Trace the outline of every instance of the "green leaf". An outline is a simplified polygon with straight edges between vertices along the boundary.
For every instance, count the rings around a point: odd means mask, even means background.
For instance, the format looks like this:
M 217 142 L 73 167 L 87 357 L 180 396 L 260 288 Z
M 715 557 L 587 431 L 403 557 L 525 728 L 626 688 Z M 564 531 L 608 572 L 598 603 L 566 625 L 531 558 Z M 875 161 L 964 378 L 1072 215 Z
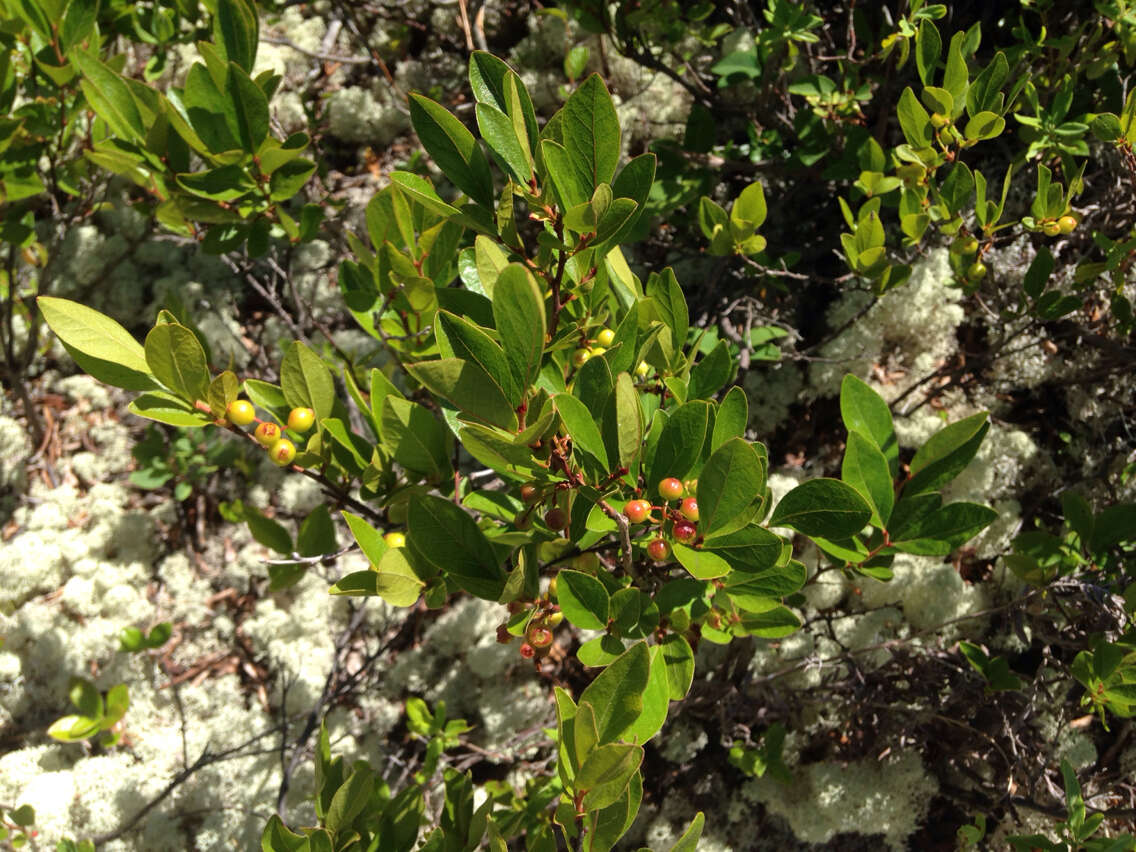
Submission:
M 199 427 L 212 423 L 212 418 L 178 397 L 159 391 L 144 392 L 130 403 L 127 409 L 136 415 L 177 427 Z
M 644 753 L 641 746 L 618 743 L 609 743 L 592 750 L 583 762 L 575 779 L 576 789 L 587 792 L 583 800 L 583 806 L 589 811 L 607 807 L 618 801 L 623 795 L 632 777 L 641 765 Z
M 155 326 L 147 336 L 144 350 L 147 363 L 153 375 L 164 385 L 184 400 L 191 403 L 208 398 L 210 375 L 204 351 L 199 340 L 191 330 L 177 323 L 164 323 Z
M 967 112 L 973 117 L 985 111 L 1001 112 L 1003 102 L 1001 90 L 1009 74 L 1009 64 L 1003 51 L 998 51 L 991 62 L 983 70 L 968 89 L 966 94 Z
M 491 545 L 472 517 L 461 508 L 442 498 L 425 495 L 411 499 L 408 516 L 409 538 L 416 552 L 471 594 L 489 600 L 497 600 L 504 589 L 506 574 Z
M 601 582 L 591 575 L 571 570 L 561 570 L 557 576 L 557 601 L 567 620 L 581 629 L 596 630 L 606 629 L 608 623 L 610 600 L 608 593 Z
M 1000 135 L 1005 129 L 1005 119 L 992 111 L 982 111 L 972 116 L 968 121 L 964 129 L 964 134 L 967 140 L 978 140 L 991 139 Z
M 602 435 L 588 407 L 571 395 L 564 393 L 553 396 L 553 403 L 576 449 L 584 451 L 590 455 L 602 466 L 607 466 L 607 452 Z
M 736 367 L 736 363 L 730 352 L 728 344 L 723 339 L 692 368 L 689 382 L 688 399 L 708 398 L 716 394 L 733 377 Z
M 676 350 L 680 350 L 685 343 L 689 327 L 689 313 L 687 303 L 673 271 L 669 266 L 660 273 L 649 277 L 646 289 L 646 295 L 653 300 L 663 322 L 671 331 L 672 341 Z
M 326 505 L 320 505 L 315 508 L 305 519 L 301 525 L 297 539 L 297 550 L 300 555 L 306 557 L 320 556 L 334 553 L 338 548 L 334 525 Z
M 758 613 L 744 613 L 738 627 L 746 634 L 771 639 L 781 638 L 790 635 L 800 629 L 801 622 L 797 615 L 787 607 L 779 605 Z
M 698 847 L 698 843 L 701 837 L 704 823 L 704 814 L 700 810 L 696 815 L 687 829 L 671 848 L 669 852 L 697 852 Z
M 541 368 L 546 332 L 544 301 L 531 274 L 520 263 L 511 263 L 499 273 L 493 289 L 493 315 L 505 355 L 513 371 L 513 375 L 522 391 L 534 384 Z
M 568 150 L 562 145 L 550 139 L 541 139 L 540 148 L 550 178 L 559 200 L 561 208 L 566 210 L 589 201 L 594 188 L 589 186 L 582 175 L 576 169 Z
M 700 459 L 709 422 L 710 405 L 702 400 L 684 404 L 675 409 L 663 427 L 654 449 L 647 481 L 653 488 L 665 477 L 684 479 Z
M 284 556 L 291 556 L 293 549 L 292 537 L 285 528 L 276 521 L 266 517 L 256 509 L 245 504 L 242 510 L 243 518 L 247 524 L 252 535 L 257 542 Z
M 965 100 L 968 87 L 968 69 L 966 61 L 963 55 L 963 46 L 967 37 L 967 32 L 959 31 L 953 35 L 948 50 L 946 66 L 943 79 L 943 88 L 950 92 L 957 107 L 956 114 L 960 113 Z
M 624 467 L 630 468 L 642 448 L 644 433 L 643 415 L 637 391 L 629 374 L 622 372 L 616 376 L 614 388 L 604 415 L 602 425 L 605 443 L 608 453 L 609 469 Z
M 281 367 L 281 387 L 287 404 L 292 407 L 312 407 L 318 421 L 330 416 L 335 399 L 334 383 L 330 370 L 316 354 L 300 341 L 293 341 L 286 350 Z
M 517 183 L 526 187 L 532 179 L 532 160 L 526 144 L 522 145 L 512 120 L 502 110 L 485 103 L 477 103 L 475 110 L 479 128 L 482 136 L 491 149 L 498 155 L 506 170 Z
M 415 575 L 400 548 L 390 548 L 384 555 L 374 570 L 365 570 L 351 573 L 343 577 L 329 588 L 329 594 L 348 596 L 378 596 L 392 606 L 401 607 L 411 607 L 418 601 L 424 586 L 424 582 Z
M 411 94 L 409 104 L 412 124 L 423 146 L 438 166 L 455 185 L 477 203 L 488 208 L 494 208 L 494 191 L 488 163 L 473 135 L 460 121 L 441 105 L 419 94 Z
M 898 114 L 901 128 L 907 141 L 913 148 L 918 149 L 929 148 L 932 144 L 932 127 L 929 114 L 919 102 L 911 88 L 907 86 L 900 97 L 898 104 Z
M 261 852 L 311 852 L 311 847 L 307 838 L 288 829 L 278 815 L 272 814 L 264 828 L 261 838 Z
M 714 420 L 711 444 L 711 450 L 716 449 L 731 438 L 743 438 L 748 421 L 748 402 L 746 394 L 741 387 L 735 386 L 730 389 L 718 405 Z
M 730 212 L 730 223 L 736 228 L 745 232 L 747 236 L 762 225 L 766 218 L 767 208 L 762 185 L 755 181 L 744 188 L 735 201 Z
M 1047 246 L 1040 246 L 1033 260 L 1025 273 L 1023 284 L 1023 290 L 1030 298 L 1035 300 L 1040 297 L 1055 267 L 1055 259 Z
M 707 580 L 725 576 L 730 573 L 731 568 L 728 562 L 720 556 L 707 550 L 697 549 L 674 542 L 672 549 L 675 557 L 682 566 L 696 579 Z
M 316 164 L 311 160 L 304 158 L 290 160 L 273 171 L 271 175 L 269 184 L 271 201 L 280 202 L 291 200 L 302 189 L 316 169 Z
M 389 395 L 383 398 L 381 412 L 383 442 L 397 462 L 410 470 L 436 480 L 440 479 L 450 471 L 449 444 L 446 431 L 431 412 L 423 406 L 404 399 L 400 396 Z
M 514 407 L 519 406 L 521 399 L 521 390 L 502 349 L 486 332 L 466 319 L 448 311 L 441 310 L 436 314 L 437 323 L 436 334 L 440 350 L 444 357 L 455 357 L 463 360 L 476 362 L 498 386 L 502 393 Z
M 97 58 L 95 54 L 76 49 L 69 57 L 82 75 L 80 85 L 87 100 L 98 116 L 104 120 L 114 136 L 126 141 L 141 142 L 146 137 L 146 130 L 141 113 L 128 85 L 119 74 Z
M 890 410 L 886 402 L 864 382 L 848 373 L 841 383 L 840 406 L 843 423 L 849 432 L 857 432 L 870 440 L 883 454 L 887 460 L 890 473 L 894 479 L 898 471 L 898 446 Z
M 914 554 L 945 556 L 980 532 L 998 517 L 997 512 L 987 506 L 965 502 L 956 502 L 948 504 L 926 514 L 905 525 L 892 541 L 892 546 L 901 551 Z
M 100 727 L 104 730 L 109 730 L 123 718 L 129 707 L 129 691 L 126 683 L 120 683 L 113 686 L 108 690 L 105 701 L 105 710 Z
M 573 167 L 589 198 L 600 183 L 611 183 L 621 150 L 621 135 L 619 119 L 610 95 L 598 74 L 593 74 L 584 81 L 568 100 L 563 109 L 563 139 Z
M 223 59 L 234 62 L 247 73 L 251 73 L 255 62 L 259 39 L 258 28 L 258 17 L 256 9 L 248 0 L 217 0 L 213 22 L 214 43 Z
M 750 524 L 738 530 L 719 536 L 710 537 L 703 544 L 703 548 L 714 552 L 725 560 L 734 571 L 743 572 L 747 575 L 766 571 L 774 567 L 780 558 L 785 543 L 780 536 L 757 524 Z
M 922 20 L 916 35 L 916 49 L 915 54 L 917 70 L 921 82 L 925 87 L 933 78 L 933 73 L 938 63 L 941 51 L 941 37 L 934 23 L 929 20 Z
M 854 488 L 838 480 L 827 478 L 819 478 L 805 482 L 788 492 L 777 505 L 769 522 L 770 526 L 790 527 L 808 536 L 816 536 L 836 540 L 847 538 L 858 532 L 868 523 L 872 513 L 871 508 Z
M 395 170 L 390 173 L 390 180 L 404 193 L 417 203 L 436 215 L 445 217 L 461 215 L 461 211 L 441 199 L 429 180 L 419 175 L 409 172 Z M 385 241 L 385 236 L 379 242 Z M 376 238 L 372 235 L 373 243 Z
M 1108 507 L 1096 515 L 1088 548 L 1091 554 L 1103 556 L 1109 550 L 1122 542 L 1136 540 L 1136 504 L 1124 503 Z
M 171 97 L 174 107 L 183 106 L 185 113 L 184 117 L 196 135 L 212 154 L 219 154 L 242 148 L 236 102 L 220 88 L 204 65 L 197 63 L 189 69 L 180 103 Z
M 680 634 L 668 633 L 659 645 L 662 651 L 662 660 L 665 666 L 669 698 L 678 701 L 686 697 L 692 683 L 695 667 L 694 654 L 687 640 Z
M 130 390 L 146 390 L 156 387 L 151 369 L 147 363 L 144 348 L 118 323 L 97 311 L 76 302 L 54 297 L 40 296 L 36 302 L 48 325 L 68 349 L 82 368 L 100 381 Z
M 733 438 L 722 444 L 707 461 L 699 475 L 697 493 L 701 519 L 699 525 L 700 532 L 708 537 L 717 529 L 724 528 L 764 492 L 765 474 L 761 460 L 750 444 L 739 438 Z
M 649 680 L 650 658 L 646 642 L 638 642 L 612 663 L 585 689 L 580 698 L 580 705 L 588 701 L 594 707 L 598 739 L 597 744 L 602 745 L 616 741 L 625 730 L 635 723 L 643 708 L 642 696 Z
M 911 478 L 904 487 L 904 495 L 910 495 L 937 490 L 960 474 L 974 457 L 989 427 L 987 412 L 980 412 L 943 428 L 929 439 L 917 452 L 910 465 Z
M 769 600 L 782 598 L 795 593 L 803 587 L 807 577 L 803 563 L 791 560 L 784 564 L 775 564 L 759 571 L 753 572 L 733 571 L 727 581 L 726 592 L 741 608 L 753 611 L 762 611 L 767 606 L 755 604 L 755 599 Z
M 887 460 L 882 453 L 870 439 L 855 431 L 849 433 L 842 465 L 841 479 L 859 491 L 868 501 L 872 508 L 872 523 L 882 528 L 886 526 L 894 504 L 894 488 Z
M 583 643 L 577 650 L 577 659 L 584 665 L 590 667 L 602 667 L 608 665 L 622 654 L 626 648 L 623 641 L 609 634 L 605 633 Z
M 406 366 L 407 371 L 433 393 L 447 400 L 466 415 L 489 424 L 514 432 L 517 427 L 517 416 L 514 409 L 496 381 L 477 363 L 456 358 L 444 358 L 439 360 L 420 362 Z

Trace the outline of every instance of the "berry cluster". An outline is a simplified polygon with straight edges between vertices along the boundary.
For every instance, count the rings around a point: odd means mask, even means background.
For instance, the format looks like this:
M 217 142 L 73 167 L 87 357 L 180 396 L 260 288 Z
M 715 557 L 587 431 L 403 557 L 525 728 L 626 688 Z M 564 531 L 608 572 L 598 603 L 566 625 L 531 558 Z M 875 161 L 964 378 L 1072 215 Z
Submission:
M 255 409 L 249 401 L 240 399 L 229 403 L 226 412 L 227 420 L 236 427 L 246 427 L 255 421 L 257 425 L 253 432 L 254 439 L 267 449 L 269 456 L 275 464 L 282 467 L 288 465 L 294 460 L 297 450 L 292 441 L 283 436 L 283 431 L 279 425 L 270 421 L 263 421 L 256 417 Z M 310 408 L 294 408 L 290 411 L 287 421 L 287 429 L 296 434 L 303 434 L 311 429 L 315 421 L 315 412 Z
M 685 483 L 674 477 L 666 477 L 658 483 L 658 492 L 665 502 L 659 507 L 652 506 L 648 500 L 636 499 L 628 501 L 622 512 L 631 524 L 640 524 L 652 520 L 651 511 L 657 508 L 663 513 L 659 525 L 659 532 L 647 545 L 648 555 L 657 562 L 667 561 L 671 551 L 670 543 L 665 536 L 665 531 L 669 524 L 670 537 L 683 544 L 692 542 L 697 538 L 698 532 L 696 523 L 699 519 L 698 503 L 693 495 L 697 487 L 697 480 L 691 480 Z M 668 504 L 675 500 L 682 500 L 677 509 Z
M 554 586 L 550 586 L 549 595 L 534 603 L 524 633 L 524 640 L 518 649 L 521 656 L 526 659 L 538 659 L 548 655 L 554 640 L 553 631 L 563 620 L 563 614 L 552 600 L 555 594 Z M 509 644 L 513 638 L 507 623 L 497 626 L 497 641 L 502 644 Z M 518 600 L 509 604 L 509 612 L 515 616 L 531 605 Z

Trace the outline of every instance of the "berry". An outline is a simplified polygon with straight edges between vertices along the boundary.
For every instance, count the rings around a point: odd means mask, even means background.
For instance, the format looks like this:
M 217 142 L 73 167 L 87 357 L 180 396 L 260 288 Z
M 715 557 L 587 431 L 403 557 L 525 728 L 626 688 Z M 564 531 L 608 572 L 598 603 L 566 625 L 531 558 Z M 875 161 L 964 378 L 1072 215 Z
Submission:
M 521 487 L 520 494 L 523 501 L 527 504 L 536 502 L 542 494 L 537 485 L 531 483 L 527 483 Z
M 664 499 L 669 500 L 677 499 L 682 496 L 684 489 L 683 483 L 675 477 L 668 477 L 660 481 L 658 488 L 659 493 Z
M 985 264 L 980 261 L 976 261 L 967 269 L 967 278 L 974 280 L 981 280 L 987 273 L 987 268 Z
M 564 617 L 563 612 L 557 611 L 548 615 L 546 621 L 550 628 L 554 628 L 563 622 Z
M 552 632 L 542 625 L 530 625 L 526 634 L 526 638 L 531 645 L 535 648 L 546 648 L 552 643 L 553 637 Z
M 269 422 L 261 422 L 254 431 L 254 438 L 263 446 L 270 447 L 278 441 L 281 437 L 281 429 L 277 424 Z
M 930 121 L 935 128 L 943 128 L 949 123 L 949 119 L 946 115 L 939 113 L 933 113 L 930 117 Z
M 635 370 L 636 375 L 642 378 L 647 376 L 649 371 L 649 367 L 647 363 L 642 360 L 638 365 Z
M 302 434 L 307 432 L 313 426 L 315 419 L 315 412 L 310 408 L 293 408 L 289 415 L 287 423 L 287 428 L 295 432 Z
M 658 562 L 665 561 L 670 553 L 670 545 L 663 539 L 659 538 L 655 538 L 647 546 L 648 555 L 654 560 Z
M 1044 223 L 1043 222 L 1042 229 L 1045 235 L 1050 236 L 1055 236 L 1061 233 L 1061 226 L 1057 221 L 1051 220 Z
M 544 517 L 545 524 L 551 529 L 557 531 L 563 530 L 568 526 L 569 520 L 568 514 L 562 509 L 557 507 L 549 510 Z
M 606 347 L 610 347 L 615 338 L 615 333 L 610 329 L 605 328 L 597 334 L 596 340 L 600 346 Z
M 640 499 L 629 501 L 624 508 L 624 514 L 631 523 L 639 524 L 646 520 L 650 513 L 651 507 L 648 501 Z
M 252 404 L 246 400 L 235 400 L 228 405 L 227 410 L 227 417 L 230 422 L 235 425 L 241 427 L 248 425 L 255 420 L 255 410 Z
M 602 346 L 594 346 L 590 347 L 589 351 L 592 357 L 599 357 L 606 353 L 607 349 Z
M 526 642 L 520 646 L 519 651 L 522 657 L 526 659 L 532 659 L 535 655 L 535 650 L 532 645 Z
M 389 548 L 401 548 L 405 546 L 406 542 L 405 536 L 402 532 L 394 531 L 386 533 L 383 537 L 384 541 Z
M 962 254 L 967 255 L 972 255 L 977 253 L 979 246 L 979 241 L 974 237 L 972 236 L 961 239 L 958 245 Z
M 580 348 L 574 351 L 572 358 L 573 364 L 577 367 L 581 367 L 592 357 L 592 353 L 588 349 Z
M 558 600 L 558 575 L 550 578 L 548 589 L 548 596 L 550 600 Z
M 695 522 L 699 520 L 699 509 L 697 501 L 694 497 L 688 497 L 683 500 L 679 510 L 680 512 L 688 521 Z
M 1068 214 L 1061 217 L 1058 221 L 1061 234 L 1069 234 L 1077 227 L 1078 223 L 1077 219 L 1073 216 Z
M 695 525 L 687 521 L 679 521 L 674 524 L 673 530 L 673 534 L 676 539 L 681 542 L 687 542 L 693 540 L 697 533 Z
M 296 448 L 290 440 L 284 438 L 280 438 L 273 443 L 269 449 L 269 455 L 274 463 L 282 467 L 290 464 L 296 455 Z

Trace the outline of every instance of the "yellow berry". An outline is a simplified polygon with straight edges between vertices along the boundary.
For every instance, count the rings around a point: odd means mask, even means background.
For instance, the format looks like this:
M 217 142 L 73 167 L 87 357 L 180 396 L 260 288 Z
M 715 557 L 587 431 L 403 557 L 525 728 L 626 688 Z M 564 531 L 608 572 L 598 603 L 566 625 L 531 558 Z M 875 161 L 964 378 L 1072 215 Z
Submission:
M 1061 217 L 1058 221 L 1061 234 L 1069 234 L 1077 227 L 1078 223 L 1077 219 L 1073 216 L 1068 214 Z
M 288 419 L 288 429 L 301 434 L 306 432 L 313 426 L 315 419 L 314 411 L 310 408 L 295 408 L 291 410 Z
M 1050 236 L 1055 236 L 1061 233 L 1061 225 L 1056 221 L 1051 220 L 1043 223 L 1042 225 L 1042 229 L 1045 235 Z
M 235 400 L 228 405 L 227 410 L 227 417 L 230 422 L 235 425 L 241 427 L 248 425 L 255 419 L 255 410 L 252 404 L 246 400 Z
M 290 440 L 284 438 L 280 438 L 272 444 L 269 450 L 269 455 L 274 463 L 282 467 L 290 464 L 296 455 L 296 449 Z
M 592 353 L 588 349 L 580 348 L 574 351 L 572 358 L 573 364 L 577 367 L 581 367 L 592 357 Z
M 386 545 L 391 548 L 400 548 L 405 546 L 406 542 L 405 536 L 402 532 L 392 531 L 387 533 L 383 537 Z
M 599 345 L 605 347 L 610 347 L 615 338 L 615 333 L 610 329 L 605 328 L 597 334 L 596 340 Z
M 640 377 L 646 377 L 649 371 L 649 365 L 645 362 L 641 361 L 636 368 L 635 373 Z
M 263 422 L 259 424 L 254 432 L 255 439 L 261 444 L 266 447 L 271 447 L 275 442 L 281 438 L 281 429 L 277 424 L 270 422 Z

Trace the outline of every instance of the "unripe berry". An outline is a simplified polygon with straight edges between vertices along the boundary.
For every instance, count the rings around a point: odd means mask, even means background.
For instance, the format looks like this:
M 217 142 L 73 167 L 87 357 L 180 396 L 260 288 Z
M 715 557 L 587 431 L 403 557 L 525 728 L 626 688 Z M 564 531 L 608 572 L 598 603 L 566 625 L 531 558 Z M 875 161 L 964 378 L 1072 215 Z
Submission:
M 946 115 L 939 113 L 933 113 L 930 117 L 930 121 L 935 128 L 943 128 L 949 123 L 949 119 Z
M 590 355 L 593 357 L 599 357 L 606 353 L 607 349 L 602 346 L 594 346 L 589 348 Z
M 520 492 L 521 498 L 526 504 L 536 502 L 541 495 L 541 491 L 537 485 L 531 483 L 527 483 L 521 487 Z
M 402 532 L 392 531 L 387 533 L 383 536 L 385 544 L 391 548 L 401 548 L 405 546 L 406 542 L 405 536 Z
M 698 532 L 695 525 L 687 521 L 679 521 L 674 524 L 673 530 L 673 534 L 676 539 L 681 542 L 687 542 L 693 540 Z
M 287 424 L 288 429 L 301 434 L 305 433 L 313 426 L 315 419 L 315 412 L 310 408 L 295 408 L 290 411 Z
M 677 499 L 683 494 L 684 488 L 683 483 L 675 477 L 667 477 L 660 481 L 658 488 L 659 493 L 664 499 L 669 500 Z
M 649 371 L 649 366 L 646 362 L 642 361 L 637 365 L 635 371 L 636 375 L 642 378 L 647 376 Z
M 568 526 L 569 520 L 568 514 L 562 509 L 557 507 L 549 510 L 544 517 L 545 524 L 551 529 L 557 531 L 563 530 Z
M 605 347 L 610 347 L 615 338 L 615 333 L 610 329 L 605 328 L 599 332 L 596 338 L 599 345 Z
M 688 521 L 695 522 L 699 520 L 699 509 L 697 501 L 694 497 L 688 497 L 683 500 L 679 511 Z
M 546 621 L 550 628 L 554 628 L 563 622 L 564 617 L 563 612 L 557 611 L 548 615 Z
M 1061 225 L 1056 221 L 1052 220 L 1044 223 L 1043 222 L 1042 229 L 1045 235 L 1050 236 L 1055 236 L 1061 233 Z
M 638 499 L 629 501 L 624 508 L 624 514 L 631 523 L 639 524 L 646 520 L 650 513 L 650 505 L 647 500 Z
M 535 650 L 532 645 L 527 642 L 521 645 L 519 649 L 520 655 L 526 659 L 532 659 L 535 655 Z
M 572 358 L 573 364 L 577 367 L 581 367 L 592 357 L 592 353 L 588 349 L 580 348 L 574 351 Z
M 277 424 L 265 421 L 259 424 L 254 432 L 254 437 L 262 446 L 271 447 L 275 442 L 281 438 L 281 432 L 280 428 Z
M 981 280 L 987 273 L 987 268 L 985 264 L 980 261 L 977 261 L 969 267 L 967 271 L 967 278 L 974 280 Z
M 273 462 L 277 465 L 282 467 L 290 464 L 296 455 L 296 448 L 290 440 L 284 438 L 280 438 L 273 443 L 269 450 L 269 454 Z
M 241 427 L 248 425 L 255 419 L 255 410 L 252 404 L 246 400 L 235 400 L 228 405 L 226 413 L 229 421 L 236 426 Z
M 979 242 L 974 236 L 964 238 L 959 241 L 959 248 L 962 254 L 967 255 L 971 255 L 976 254 L 979 247 Z
M 1061 234 L 1069 234 L 1077 227 L 1078 221 L 1073 215 L 1063 215 L 1058 221 Z
M 647 546 L 648 555 L 655 561 L 660 562 L 666 560 L 670 552 L 670 545 L 663 539 L 659 538 L 655 538 Z

